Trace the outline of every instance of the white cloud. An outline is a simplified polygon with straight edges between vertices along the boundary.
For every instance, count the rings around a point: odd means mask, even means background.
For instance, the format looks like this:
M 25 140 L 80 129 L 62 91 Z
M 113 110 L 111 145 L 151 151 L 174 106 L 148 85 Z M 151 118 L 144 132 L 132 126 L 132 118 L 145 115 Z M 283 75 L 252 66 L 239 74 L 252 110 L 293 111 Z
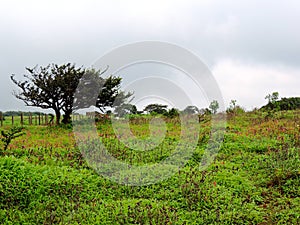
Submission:
M 290 68 L 282 65 L 272 66 L 273 67 L 261 64 L 247 63 L 235 60 L 226 59 L 217 63 L 212 69 L 212 71 L 219 85 L 227 106 L 231 100 L 235 99 L 239 104 L 247 109 L 251 109 L 255 107 L 259 107 L 265 104 L 267 102 L 264 98 L 267 94 L 275 91 L 279 92 L 281 97 L 300 96 L 300 69 Z

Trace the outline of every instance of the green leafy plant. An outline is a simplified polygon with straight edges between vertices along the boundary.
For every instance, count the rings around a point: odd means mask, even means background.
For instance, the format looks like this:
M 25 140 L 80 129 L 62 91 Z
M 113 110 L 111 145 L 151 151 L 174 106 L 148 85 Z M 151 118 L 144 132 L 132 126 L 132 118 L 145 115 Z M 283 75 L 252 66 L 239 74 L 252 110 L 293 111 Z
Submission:
M 0 139 L 4 144 L 4 151 L 7 150 L 8 147 L 12 140 L 23 135 L 24 133 L 21 131 L 25 128 L 21 127 L 14 127 L 10 128 L 8 131 L 2 130 L 1 133 L 1 139 Z

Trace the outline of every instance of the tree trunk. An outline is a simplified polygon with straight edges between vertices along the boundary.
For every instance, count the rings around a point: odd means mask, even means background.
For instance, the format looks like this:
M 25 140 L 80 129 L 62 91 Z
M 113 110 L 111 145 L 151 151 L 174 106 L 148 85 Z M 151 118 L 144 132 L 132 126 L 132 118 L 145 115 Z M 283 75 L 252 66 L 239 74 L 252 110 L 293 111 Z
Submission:
M 56 125 L 59 125 L 60 124 L 60 120 L 61 114 L 59 110 L 55 110 L 56 118 Z
M 65 111 L 65 115 L 64 113 L 62 123 L 65 124 L 70 124 L 72 121 L 71 117 L 72 111 Z

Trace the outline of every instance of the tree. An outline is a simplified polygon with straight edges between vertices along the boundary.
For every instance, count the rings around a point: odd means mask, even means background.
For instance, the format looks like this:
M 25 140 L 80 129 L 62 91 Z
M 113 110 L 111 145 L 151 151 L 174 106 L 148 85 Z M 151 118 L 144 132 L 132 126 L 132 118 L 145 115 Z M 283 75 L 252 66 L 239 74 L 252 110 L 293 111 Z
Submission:
M 236 104 L 237 100 L 231 100 L 230 102 L 229 109 L 233 111 L 234 111 L 237 105 Z
M 279 97 L 279 93 L 278 92 L 274 92 L 271 94 L 269 94 L 264 98 L 268 100 L 268 103 L 266 108 L 270 111 L 268 112 L 271 113 L 270 109 L 271 110 L 278 110 L 280 109 L 279 105 L 277 101 Z
M 155 104 L 150 104 L 148 105 L 144 108 L 145 113 L 146 112 L 151 114 L 155 113 L 154 114 L 156 113 L 157 114 L 163 114 L 167 113 L 167 105 Z
M 25 128 L 21 127 L 11 127 L 13 128 L 9 128 L 11 129 L 7 131 L 3 130 L 1 130 L 1 135 L 0 139 L 4 144 L 4 151 L 7 150 L 8 147 L 12 140 L 25 134 L 21 131 Z
M 17 81 L 12 74 L 11 79 L 22 91 L 18 93 L 14 92 L 14 95 L 19 99 L 25 102 L 26 106 L 32 106 L 39 107 L 43 109 L 52 109 L 55 111 L 56 119 L 56 124 L 60 124 L 61 115 L 61 111 L 65 112 L 62 122 L 66 124 L 71 122 L 71 115 L 74 109 L 84 105 L 88 108 L 93 105 L 101 109 L 102 109 L 108 106 L 113 106 L 114 101 L 120 92 L 122 97 L 119 97 L 118 102 L 122 102 L 132 94 L 130 93 L 126 94 L 119 91 L 121 78 L 111 76 L 105 79 L 100 76 L 107 70 L 102 71 L 93 69 L 89 70 L 81 67 L 77 68 L 72 64 L 68 63 L 62 65 L 50 64 L 44 67 L 25 68 L 30 75 L 23 75 L 27 79 L 24 81 Z M 79 84 L 93 84 L 93 87 L 101 87 L 101 89 L 81 88 L 82 93 L 76 96 L 82 96 L 89 100 L 87 101 L 76 99 L 75 93 Z M 91 102 L 90 99 L 91 94 L 95 94 L 96 98 L 94 102 Z M 76 107 L 73 107 L 73 103 L 77 101 Z
M 124 103 L 126 104 L 121 104 L 121 105 L 115 108 L 114 112 L 115 112 L 117 116 L 122 117 L 129 114 L 137 114 L 137 110 L 136 106 L 128 103 Z
M 211 114 L 211 110 L 207 108 L 203 108 L 199 110 L 199 115 L 203 116 L 204 115 L 210 115 Z
M 199 113 L 199 111 L 198 107 L 194 106 L 187 106 L 183 111 L 184 114 L 195 114 Z
M 236 114 L 242 113 L 246 111 L 240 106 L 235 103 L 238 101 L 234 100 L 231 100 L 229 106 L 226 111 L 227 113 L 231 113 L 235 115 Z
M 268 103 L 274 104 L 278 99 L 279 97 L 279 93 L 277 92 L 273 92 L 272 94 L 268 94 L 265 98 L 266 99 L 268 99 Z
M 295 110 L 300 108 L 300 97 L 292 97 L 288 98 L 284 97 L 279 100 L 275 102 L 276 104 L 269 103 L 262 107 L 261 108 L 261 109 L 272 110 L 272 109 L 279 110 Z
M 172 108 L 168 110 L 167 113 L 165 113 L 166 116 L 170 118 L 178 117 L 180 114 L 179 115 L 179 110 L 176 108 Z
M 292 97 L 288 98 L 280 98 L 282 99 L 278 102 L 281 110 L 293 110 L 300 109 L 300 97 Z
M 126 108 L 126 103 L 128 106 L 131 100 L 130 97 L 134 94 L 130 92 L 126 93 L 120 90 L 121 78 L 119 77 L 111 76 L 105 79 L 100 76 L 107 70 L 105 70 L 102 72 L 91 69 L 86 71 L 85 75 L 81 79 L 76 91 L 74 98 L 73 110 L 85 108 L 89 108 L 90 106 L 94 106 L 100 109 L 100 111 L 105 112 L 109 108 L 113 108 L 117 109 L 117 108 L 122 106 Z
M 218 101 L 214 100 L 210 103 L 209 108 L 213 114 L 217 114 L 216 113 L 219 108 L 219 104 Z

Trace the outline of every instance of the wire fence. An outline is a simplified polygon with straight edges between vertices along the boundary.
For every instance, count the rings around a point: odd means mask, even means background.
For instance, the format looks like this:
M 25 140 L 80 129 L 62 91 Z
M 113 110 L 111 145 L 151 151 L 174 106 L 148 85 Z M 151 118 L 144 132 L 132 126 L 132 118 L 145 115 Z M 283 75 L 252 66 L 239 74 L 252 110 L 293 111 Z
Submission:
M 2 126 L 9 125 L 13 126 L 18 125 L 24 126 L 22 125 L 49 125 L 54 124 L 55 120 L 55 117 L 50 115 L 44 114 L 31 114 L 31 113 L 24 115 L 24 113 L 20 113 L 20 115 L 14 115 L 4 116 L 4 115 L 1 111 L 0 113 L 0 125 Z
M 31 126 L 42 126 L 55 125 L 56 123 L 56 118 L 54 115 L 41 113 L 40 114 L 34 113 L 30 113 L 26 112 L 26 113 L 21 112 L 16 115 L 6 115 L 2 112 L 0 110 L 0 126 L 22 126 L 26 125 Z M 75 121 L 80 120 L 84 118 L 94 118 L 90 115 L 89 115 L 73 114 L 75 115 L 71 115 L 72 122 L 73 121 Z

